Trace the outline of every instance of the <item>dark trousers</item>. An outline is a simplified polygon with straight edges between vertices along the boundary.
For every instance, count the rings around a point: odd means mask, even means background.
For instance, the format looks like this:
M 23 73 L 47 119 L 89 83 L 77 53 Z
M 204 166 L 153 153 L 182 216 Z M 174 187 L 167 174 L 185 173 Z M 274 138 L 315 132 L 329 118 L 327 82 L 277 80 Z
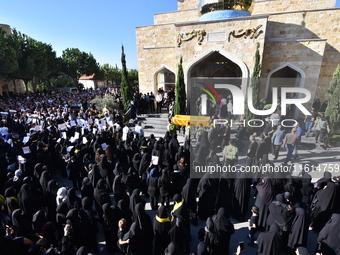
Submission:
M 285 160 L 283 164 L 286 165 L 288 165 L 286 164 L 290 161 L 294 148 L 294 146 L 289 144 L 287 144 L 287 155 Z
M 161 204 L 162 206 L 166 205 L 167 208 L 170 208 L 170 200 L 169 196 L 161 196 Z
M 155 110 L 155 105 L 153 104 L 155 104 L 154 100 L 150 100 L 149 105 L 151 113 L 152 112 L 156 111 Z
M 157 102 L 157 113 L 161 113 L 162 102 Z
M 152 210 L 157 210 L 158 208 L 158 195 L 153 195 L 155 196 L 150 196 L 150 206 Z
M 274 158 L 277 159 L 278 157 L 281 146 L 282 145 L 273 145 L 274 147 Z
M 326 129 L 322 129 L 320 130 L 315 130 L 315 140 L 316 144 L 318 142 L 322 143 L 325 135 L 326 133 Z

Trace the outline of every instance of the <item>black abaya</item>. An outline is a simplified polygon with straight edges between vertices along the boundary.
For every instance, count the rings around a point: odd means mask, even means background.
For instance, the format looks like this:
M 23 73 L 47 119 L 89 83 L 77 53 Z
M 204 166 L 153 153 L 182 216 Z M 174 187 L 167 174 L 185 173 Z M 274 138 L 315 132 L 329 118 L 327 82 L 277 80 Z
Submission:
M 288 247 L 289 247 L 294 250 L 299 246 L 303 246 L 306 247 L 307 245 L 308 225 L 308 219 L 305 210 L 300 207 L 296 207 L 298 208 L 295 208 L 295 216 L 292 222 L 288 240 Z
M 103 212 L 103 225 L 104 233 L 106 244 L 106 248 L 107 252 L 112 253 L 116 253 L 118 250 L 117 244 L 118 238 L 117 234 L 118 228 L 118 224 L 119 218 L 118 213 L 114 206 L 109 203 L 105 203 L 102 208 Z
M 280 234 L 280 229 L 278 225 L 274 223 L 270 227 L 269 231 L 268 232 L 264 232 L 259 235 L 257 239 L 258 247 L 258 255 L 278 255 L 280 250 L 281 237 Z
M 97 184 L 94 190 L 95 206 L 98 215 L 102 215 L 102 206 L 106 203 L 110 203 L 111 205 L 111 201 L 109 193 L 107 189 L 106 182 L 104 179 L 100 179 Z
M 236 181 L 234 189 L 234 193 L 235 195 L 233 213 L 235 219 L 239 221 L 243 221 L 246 213 L 247 213 L 247 210 L 250 197 L 251 189 L 252 179 L 247 177 L 246 173 L 242 173 Z
M 216 247 L 216 254 L 219 255 L 225 254 L 229 254 L 229 247 L 230 239 L 231 235 L 235 232 L 233 224 L 230 222 L 225 213 L 225 209 L 223 207 L 218 210 L 218 211 L 216 215 L 214 215 L 212 219 L 214 224 L 215 230 L 215 231 L 218 235 L 218 241 Z
M 155 217 L 154 222 L 154 233 L 155 237 L 154 248 L 154 255 L 163 255 L 166 248 L 169 244 L 170 242 L 170 238 L 168 234 L 168 233 L 171 228 L 170 217 L 169 219 L 168 213 L 166 207 L 162 206 L 161 206 L 158 211 Z
M 269 205 L 272 201 L 275 196 L 276 195 L 270 178 L 268 177 L 264 177 L 262 182 L 257 185 L 256 188 L 258 190 L 258 194 L 256 198 L 255 204 L 259 209 L 259 217 L 258 226 L 259 230 L 263 230 L 266 229 L 267 224 L 267 220 L 269 212 Z
M 340 214 L 333 214 L 330 219 L 320 232 L 318 237 L 317 239 L 321 244 L 321 251 L 325 254 L 332 254 L 332 252 L 334 252 L 333 254 L 340 254 Z M 330 253 L 325 253 L 328 252 Z
M 338 205 L 337 196 L 338 196 L 337 191 L 338 188 L 336 184 L 332 182 L 328 182 L 324 189 L 318 191 L 315 195 L 312 202 L 310 210 L 310 217 L 312 224 L 313 230 L 319 232 L 325 225 L 335 211 Z
M 145 236 L 145 240 L 146 254 L 152 254 L 152 244 L 154 236 L 153 228 L 150 216 L 146 213 L 144 208 L 144 204 L 140 203 L 138 203 L 135 208 L 134 213 L 134 221 L 139 223 L 140 229 L 144 232 Z

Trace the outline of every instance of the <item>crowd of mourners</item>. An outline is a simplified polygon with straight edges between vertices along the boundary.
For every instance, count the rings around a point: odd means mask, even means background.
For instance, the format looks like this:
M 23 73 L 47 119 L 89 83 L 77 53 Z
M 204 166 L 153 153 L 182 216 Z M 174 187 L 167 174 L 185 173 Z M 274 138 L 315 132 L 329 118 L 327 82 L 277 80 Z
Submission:
M 232 149 L 235 143 L 230 137 L 230 128 L 226 125 L 224 134 L 216 140 L 211 139 L 213 130 L 208 132 L 202 127 L 197 128 L 194 149 L 190 143 L 190 127 L 186 129 L 186 138 L 182 146 L 178 141 L 175 129 L 167 130 L 164 136 L 157 139 L 152 135 L 146 139 L 140 132 L 132 132 L 119 112 L 97 108 L 89 102 L 98 94 L 111 93 L 114 99 L 119 101 L 119 92 L 115 90 L 89 90 L 75 93 L 59 93 L 53 92 L 32 94 L 0 99 L 1 122 L 0 129 L 0 202 L 1 206 L 0 219 L 0 254 L 30 254 L 34 255 L 49 254 L 75 255 L 100 253 L 98 238 L 99 231 L 103 231 L 106 251 L 111 254 L 144 255 L 191 255 L 190 244 L 193 234 L 198 235 L 199 242 L 195 253 L 199 255 L 209 254 L 214 255 L 231 254 L 236 251 L 229 251 L 230 238 L 236 232 L 229 218 L 233 217 L 237 221 L 245 221 L 250 207 L 249 232 L 250 246 L 258 245 L 258 255 L 275 255 L 283 251 L 289 254 L 306 254 L 308 227 L 319 233 L 315 249 L 322 254 L 340 254 L 339 180 L 326 171 L 324 178 L 313 184 L 309 173 L 302 173 L 299 177 L 288 175 L 278 179 L 271 175 L 256 177 L 243 173 L 239 176 L 224 175 L 212 176 L 208 173 L 199 179 L 190 177 L 190 169 L 196 165 L 234 165 L 237 161 L 237 155 L 230 154 L 223 148 Z M 218 140 L 222 147 L 225 161 L 221 161 L 215 150 Z M 203 220 L 206 225 L 197 233 L 191 232 L 191 225 L 196 225 Z M 58 175 L 72 183 L 69 187 L 56 181 Z M 147 202 L 157 214 L 152 219 L 146 210 Z M 255 164 L 249 149 L 247 164 Z M 146 96 L 135 93 L 135 102 Z M 254 205 L 250 204 L 252 196 L 256 197 Z M 235 254 L 243 253 L 239 247 Z M 155 109 L 146 107 L 150 112 Z M 252 139 L 251 143 L 259 143 Z

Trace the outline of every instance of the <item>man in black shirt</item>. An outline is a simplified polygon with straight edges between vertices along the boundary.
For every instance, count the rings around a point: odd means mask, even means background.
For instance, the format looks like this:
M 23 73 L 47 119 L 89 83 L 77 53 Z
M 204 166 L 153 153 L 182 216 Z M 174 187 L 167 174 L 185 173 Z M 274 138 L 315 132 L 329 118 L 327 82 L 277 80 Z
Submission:
M 255 136 L 252 136 L 251 139 L 251 141 L 248 147 L 247 154 L 246 166 L 250 166 L 254 165 L 254 160 L 258 146 L 258 144 L 255 139 Z
M 150 112 L 154 113 L 155 109 L 155 97 L 153 93 L 151 91 L 149 97 L 149 102 Z

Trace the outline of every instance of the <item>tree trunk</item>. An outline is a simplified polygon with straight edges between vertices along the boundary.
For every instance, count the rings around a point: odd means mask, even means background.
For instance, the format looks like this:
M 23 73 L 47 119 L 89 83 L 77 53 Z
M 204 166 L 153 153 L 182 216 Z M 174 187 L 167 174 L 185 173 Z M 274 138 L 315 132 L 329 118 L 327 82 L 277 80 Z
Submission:
M 16 84 L 15 79 L 12 80 L 14 89 L 14 94 L 17 94 Z

